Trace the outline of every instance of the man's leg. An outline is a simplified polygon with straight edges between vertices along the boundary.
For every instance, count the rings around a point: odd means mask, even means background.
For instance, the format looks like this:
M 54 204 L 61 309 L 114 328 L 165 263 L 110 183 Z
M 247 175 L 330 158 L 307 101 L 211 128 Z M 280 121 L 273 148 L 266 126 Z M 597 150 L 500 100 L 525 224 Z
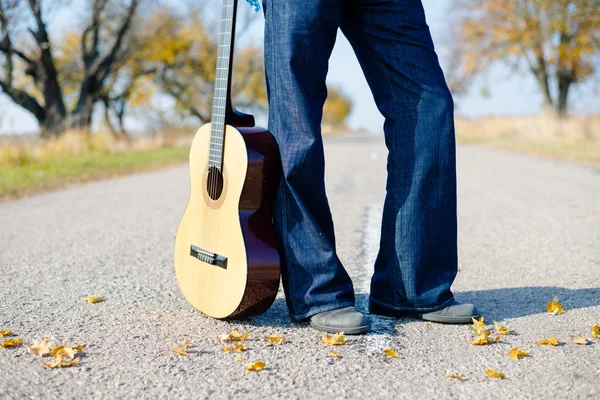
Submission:
M 388 164 L 387 195 L 384 206 L 380 248 L 371 285 L 370 307 L 373 312 L 398 316 L 401 312 L 426 313 L 442 309 L 454 303 L 450 288 L 457 273 L 457 233 L 455 139 L 453 112 L 453 101 L 438 61 L 420 0 L 346 0 L 343 5 L 341 28 L 353 46 L 369 83 L 379 109 L 385 118 L 385 140 L 389 151 Z
M 303 319 L 319 313 L 354 305 L 354 293 L 352 283 L 336 254 L 333 224 L 324 186 L 324 156 L 320 125 L 327 92 L 325 83 L 329 58 L 336 38 L 341 8 L 341 0 L 313 0 L 291 1 L 266 0 L 263 4 L 265 8 L 265 63 L 269 96 L 269 128 L 279 144 L 282 159 L 283 175 L 275 200 L 273 216 L 277 237 L 282 254 L 282 278 L 290 315 L 295 319 Z

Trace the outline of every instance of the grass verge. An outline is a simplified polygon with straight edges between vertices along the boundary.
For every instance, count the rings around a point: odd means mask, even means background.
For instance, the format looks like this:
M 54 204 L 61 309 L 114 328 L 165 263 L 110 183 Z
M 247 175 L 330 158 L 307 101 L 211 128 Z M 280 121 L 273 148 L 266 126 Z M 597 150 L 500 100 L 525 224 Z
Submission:
M 536 155 L 550 158 L 590 163 L 595 164 L 600 164 L 600 142 L 565 140 L 558 139 L 542 140 L 530 138 L 510 137 L 492 137 L 468 135 L 458 133 L 457 138 L 458 143 L 483 145 L 521 153 Z
M 186 161 L 189 153 L 189 146 L 182 146 L 178 147 L 164 147 L 155 149 L 131 150 L 114 153 L 102 151 L 91 151 L 83 154 L 54 158 L 34 163 L 23 165 L 5 166 L 0 169 L 0 200 L 7 200 L 66 186 L 70 184 L 98 179 L 123 175 L 135 172 L 152 170 Z

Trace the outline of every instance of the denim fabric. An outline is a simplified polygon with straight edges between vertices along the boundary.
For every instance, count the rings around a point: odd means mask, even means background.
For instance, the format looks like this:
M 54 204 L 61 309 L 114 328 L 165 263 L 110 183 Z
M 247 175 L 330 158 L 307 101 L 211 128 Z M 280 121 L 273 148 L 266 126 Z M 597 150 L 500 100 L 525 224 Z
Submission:
M 380 247 L 371 284 L 370 300 L 378 306 L 397 311 L 422 312 L 438 310 L 454 299 L 450 288 L 457 272 L 457 237 L 454 105 L 436 54 L 420 0 L 265 0 L 265 63 L 270 106 L 269 127 L 280 146 L 283 174 L 275 201 L 273 218 L 282 255 L 282 278 L 290 315 L 295 319 L 303 319 L 320 312 L 355 304 L 352 283 L 336 254 L 334 230 L 324 184 L 324 154 L 320 127 L 327 91 L 325 83 L 329 60 L 339 27 L 350 42 L 358 58 L 379 110 L 385 118 L 384 131 L 388 154 L 387 179 Z

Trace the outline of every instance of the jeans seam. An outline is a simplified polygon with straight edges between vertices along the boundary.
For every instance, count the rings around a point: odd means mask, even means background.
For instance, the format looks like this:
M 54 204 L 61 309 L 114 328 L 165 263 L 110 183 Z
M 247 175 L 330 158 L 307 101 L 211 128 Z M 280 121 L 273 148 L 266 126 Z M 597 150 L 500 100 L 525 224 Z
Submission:
M 310 317 L 319 313 L 320 313 L 355 305 L 355 303 L 351 302 L 341 302 L 343 303 L 329 304 L 325 306 L 312 308 L 311 310 L 304 314 L 298 316 L 290 313 L 290 316 L 295 320 L 299 321 Z
M 377 305 L 390 310 L 390 311 L 409 312 L 419 312 L 423 313 L 439 311 L 440 310 L 447 307 L 451 302 L 455 301 L 454 296 L 445 302 L 440 305 L 436 306 L 428 307 L 396 307 L 382 302 L 375 299 L 371 296 L 369 296 L 369 300 Z

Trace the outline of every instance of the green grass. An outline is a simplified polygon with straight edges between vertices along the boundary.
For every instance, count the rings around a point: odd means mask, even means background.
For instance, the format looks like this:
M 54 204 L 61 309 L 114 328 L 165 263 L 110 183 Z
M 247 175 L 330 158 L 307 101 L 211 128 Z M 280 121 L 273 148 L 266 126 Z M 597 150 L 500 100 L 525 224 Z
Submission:
M 49 160 L 22 165 L 4 167 L 0 168 L 0 199 L 18 198 L 26 195 L 58 188 L 69 184 L 103 178 L 118 176 L 134 172 L 151 170 L 186 161 L 189 153 L 189 146 L 182 147 L 168 147 L 149 150 L 135 150 L 113 153 L 102 151 L 91 151 L 82 155 L 53 158 Z
M 557 159 L 600 164 L 600 142 L 594 142 L 562 140 L 539 140 L 526 138 L 512 137 L 490 137 L 466 135 L 457 134 L 457 139 L 459 143 L 484 145 L 522 153 L 530 154 Z

